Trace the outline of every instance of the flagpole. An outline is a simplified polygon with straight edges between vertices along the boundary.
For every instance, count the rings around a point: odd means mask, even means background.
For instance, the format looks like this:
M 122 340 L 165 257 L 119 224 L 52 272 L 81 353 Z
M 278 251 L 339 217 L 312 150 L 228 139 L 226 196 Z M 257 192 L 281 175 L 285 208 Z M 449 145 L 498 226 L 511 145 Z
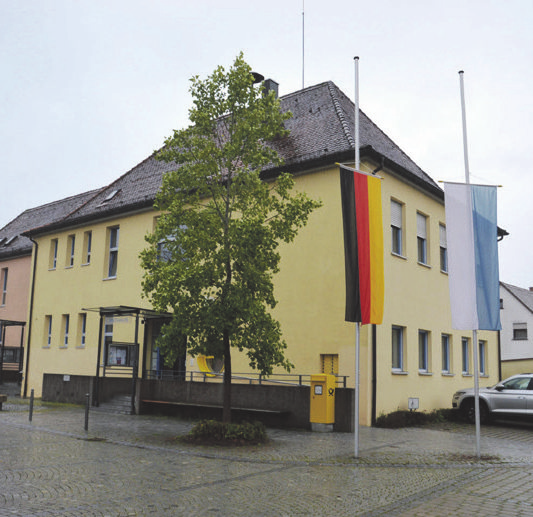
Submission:
M 478 357 L 478 348 L 477 329 L 473 329 L 473 351 L 474 385 L 475 429 L 476 427 L 476 453 L 478 458 L 480 458 L 480 422 L 479 399 L 479 380 Z M 467 184 L 470 184 L 470 179 L 467 142 L 466 117 L 464 86 L 464 71 L 459 71 L 460 83 L 460 88 L 462 115 L 463 137 L 464 156 L 465 168 L 465 179 Z
M 359 401 L 360 379 L 360 322 L 356 322 L 355 349 L 355 378 L 354 401 L 354 457 L 357 458 L 359 454 Z M 354 137 L 355 153 L 355 162 L 354 167 L 357 171 L 360 167 L 359 134 L 359 70 L 358 72 L 359 56 L 354 57 L 355 73 L 355 133 Z

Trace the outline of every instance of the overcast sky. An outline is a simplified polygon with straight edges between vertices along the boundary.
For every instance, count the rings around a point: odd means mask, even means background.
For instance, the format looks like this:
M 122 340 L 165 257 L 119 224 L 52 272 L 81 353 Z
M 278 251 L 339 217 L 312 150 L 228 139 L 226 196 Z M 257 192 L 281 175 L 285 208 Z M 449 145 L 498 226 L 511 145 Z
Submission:
M 173 129 L 185 126 L 190 105 L 189 80 L 192 75 L 206 76 L 219 64 L 229 67 L 240 50 L 254 70 L 280 83 L 280 95 L 302 88 L 302 0 L 227 0 L 220 2 L 205 0 L 0 0 L 0 167 L 1 181 L 0 228 L 26 209 L 111 183 L 159 148 Z M 435 180 L 464 181 L 464 163 L 458 70 L 464 70 L 471 182 L 503 185 L 498 194 L 498 223 L 511 234 L 500 243 L 500 280 L 523 287 L 532 286 L 533 241 L 531 228 L 533 105 L 533 2 L 529 0 L 372 0 L 305 0 L 305 87 L 332 79 L 350 98 L 354 99 L 354 56 L 360 56 L 360 108 Z

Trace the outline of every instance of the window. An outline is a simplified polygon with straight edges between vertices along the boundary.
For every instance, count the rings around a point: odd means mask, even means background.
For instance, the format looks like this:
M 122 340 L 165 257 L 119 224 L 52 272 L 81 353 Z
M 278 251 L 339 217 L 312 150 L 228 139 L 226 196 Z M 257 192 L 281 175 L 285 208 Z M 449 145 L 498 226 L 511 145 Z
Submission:
M 84 264 L 86 265 L 90 264 L 91 260 L 92 238 L 92 231 L 86 231 L 84 234 L 83 252 L 84 254 Z
M 487 374 L 486 361 L 486 347 L 487 349 L 486 341 L 480 340 L 479 343 L 479 371 L 480 375 L 485 375 Z
M 419 372 L 426 373 L 430 372 L 429 365 L 429 332 L 423 330 L 419 330 L 418 336 L 419 344 Z
M 338 354 L 320 354 L 321 368 L 321 373 L 334 375 L 338 375 Z
M 132 347 L 131 345 L 110 345 L 108 349 L 108 360 L 107 365 L 112 366 L 133 366 L 132 358 L 133 358 Z
M 508 380 L 502 384 L 506 390 L 529 390 L 530 381 L 531 381 L 530 375 L 525 377 L 516 377 Z
M 21 349 L 19 348 L 4 348 L 3 361 L 5 363 L 16 363 L 20 364 L 21 354 Z
M 67 243 L 67 261 L 66 266 L 69 267 L 73 267 L 74 263 L 75 247 L 75 235 L 69 235 Z
M 58 239 L 52 239 L 51 241 L 49 259 L 49 269 L 54 270 L 55 270 L 57 265 L 58 243 Z
M 439 224 L 439 234 L 440 256 L 440 270 L 443 272 L 448 272 L 448 264 L 447 245 L 446 228 L 443 224 Z
M 391 224 L 392 246 L 392 253 L 399 255 L 402 255 L 403 249 L 403 237 L 402 232 L 403 224 L 402 226 L 403 218 L 403 205 L 396 201 L 391 200 Z
M 462 351 L 462 373 L 465 374 L 469 374 L 469 363 L 470 365 L 469 356 L 469 339 L 463 337 L 461 341 Z
M 181 245 L 177 246 L 170 244 L 176 242 L 176 235 L 169 235 L 163 239 L 158 242 L 157 249 L 157 261 L 168 262 L 172 259 L 172 253 L 174 253 L 176 257 L 182 256 L 183 260 L 184 251 Z M 180 225 L 177 234 L 178 237 L 181 238 L 187 229 L 187 225 Z
M 87 314 L 85 313 L 80 313 L 79 316 L 79 320 L 78 327 L 79 331 L 78 333 L 80 337 L 79 341 L 79 345 L 84 348 L 86 341 L 86 332 Z
M 428 264 L 427 231 L 427 217 L 417 212 L 417 238 L 418 258 L 418 262 L 422 264 Z
M 46 317 L 45 315 L 45 344 L 46 348 L 51 346 L 52 336 L 52 317 L 51 315 L 47 315 Z
M 1 301 L 1 305 L 4 306 L 6 305 L 7 293 L 8 272 L 8 268 L 4 268 L 2 269 L 1 280 L 2 290 Z
M 441 338 L 442 352 L 442 373 L 450 373 L 451 369 L 451 362 L 450 339 L 450 335 L 442 334 Z
M 404 371 L 404 327 L 396 326 L 392 326 L 392 367 L 393 371 Z
M 110 192 L 106 197 L 102 203 L 103 204 L 113 199 L 120 191 L 120 189 L 115 189 L 111 191 Z
M 528 339 L 527 328 L 527 323 L 523 322 L 525 323 L 513 323 L 513 340 L 526 340 Z
M 169 237 L 165 239 L 158 242 L 157 249 L 157 260 L 163 262 L 169 262 L 172 257 L 172 253 L 168 246 L 168 242 L 175 239 Z
M 108 278 L 115 278 L 117 275 L 118 249 L 119 243 L 119 227 L 113 227 L 108 229 L 109 245 L 108 270 Z
M 114 320 L 112 317 L 106 317 L 104 325 L 104 355 L 107 366 L 134 366 L 137 356 L 135 346 L 130 344 L 113 342 Z
M 62 346 L 67 348 L 69 339 L 69 334 L 70 318 L 68 314 L 64 314 L 62 317 L 63 326 Z
M 104 323 L 104 354 L 109 354 L 111 345 L 113 338 L 113 318 L 106 317 Z

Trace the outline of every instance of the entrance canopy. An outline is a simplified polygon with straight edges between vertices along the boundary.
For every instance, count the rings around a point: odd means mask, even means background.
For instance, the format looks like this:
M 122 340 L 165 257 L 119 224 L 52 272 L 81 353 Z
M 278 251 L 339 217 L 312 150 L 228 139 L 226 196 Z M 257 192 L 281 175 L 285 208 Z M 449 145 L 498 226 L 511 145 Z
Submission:
M 120 305 L 116 306 L 112 306 L 95 308 L 84 308 L 83 311 L 97 312 L 102 316 L 141 316 L 145 319 L 152 319 L 171 318 L 173 314 L 166 312 L 158 312 L 151 309 L 142 308 Z
M 16 370 L 17 381 L 20 382 L 22 377 L 23 350 L 25 321 L 19 321 L 3 319 L 0 319 L 0 384 L 3 383 L 4 377 L 4 369 L 6 369 L 4 362 L 12 364 L 13 363 L 18 363 Z M 11 351 L 12 357 L 6 357 L 6 362 L 3 355 L 16 347 L 6 347 L 6 327 L 21 327 L 20 334 L 20 345 L 18 348 L 18 357 Z M 13 368 L 6 367 L 8 369 L 13 370 Z M 6 353 L 6 348 L 8 349 Z
M 0 327 L 18 326 L 22 326 L 22 327 L 26 325 L 26 322 L 24 321 L 20 321 L 8 320 L 0 319 Z

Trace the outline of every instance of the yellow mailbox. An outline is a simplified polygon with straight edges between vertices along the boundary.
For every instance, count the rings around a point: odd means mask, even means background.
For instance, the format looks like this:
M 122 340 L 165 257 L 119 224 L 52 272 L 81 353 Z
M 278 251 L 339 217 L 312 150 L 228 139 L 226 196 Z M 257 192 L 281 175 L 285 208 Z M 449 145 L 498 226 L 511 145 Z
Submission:
M 311 375 L 311 390 L 310 413 L 310 422 L 321 424 L 333 424 L 335 420 L 335 376 L 326 374 L 319 374 L 315 375 Z

